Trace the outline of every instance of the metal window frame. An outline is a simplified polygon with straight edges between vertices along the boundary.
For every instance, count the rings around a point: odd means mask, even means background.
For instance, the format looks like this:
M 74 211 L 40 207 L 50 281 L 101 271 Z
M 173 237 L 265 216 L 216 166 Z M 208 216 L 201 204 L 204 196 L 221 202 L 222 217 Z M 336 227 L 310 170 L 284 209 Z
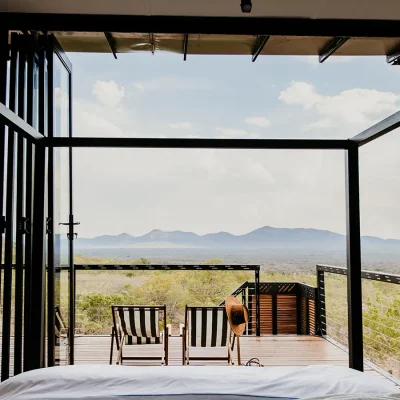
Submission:
M 44 137 L 15 114 L 11 99 L 10 109 L 0 103 L 0 122 L 8 126 L 13 138 L 17 132 L 35 145 L 34 209 L 32 263 L 33 268 L 31 301 L 32 333 L 29 343 L 33 345 L 28 369 L 44 366 L 44 327 L 45 323 L 43 310 L 44 278 L 44 227 L 45 171 L 46 147 L 69 147 L 70 153 L 74 147 L 156 148 L 247 149 L 305 149 L 344 150 L 346 154 L 347 236 L 348 272 L 349 342 L 350 368 L 362 369 L 363 362 L 362 345 L 361 270 L 358 148 L 378 138 L 400 126 L 400 112 L 394 114 L 349 140 L 297 139 L 206 139 L 108 138 L 58 138 Z M 36 26 L 50 30 L 96 30 L 102 25 L 101 31 L 124 31 L 132 26 L 136 29 L 146 26 L 144 31 L 161 32 L 167 33 L 171 30 L 185 34 L 198 31 L 202 33 L 247 34 L 265 35 L 276 33 L 315 36 L 335 36 L 338 21 L 290 19 L 291 24 L 282 24 L 282 19 L 236 19 L 189 17 L 166 17 L 72 16 L 36 15 L 34 19 L 29 15 L 6 14 L 8 27 L 32 29 Z M 6 232 L 6 254 L 4 286 L 3 349 L 2 356 L 7 362 L 2 364 L 2 380 L 9 376 L 10 341 L 9 328 L 11 313 L 9 309 L 12 277 L 6 266 L 12 264 L 12 228 Z M 400 21 L 345 21 L 339 21 L 345 36 L 371 37 L 380 36 L 397 37 L 400 25 Z M 7 215 L 11 215 L 13 201 L 12 190 L 14 172 L 11 157 L 8 161 L 7 173 L 11 179 L 7 179 Z M 39 130 L 44 132 L 44 102 L 42 94 L 40 102 L 41 113 Z M 56 49 L 67 69 L 72 67 L 63 55 L 62 49 Z M 13 153 L 14 140 L 8 142 L 9 154 Z M 8 227 L 12 227 L 11 220 L 7 218 L 6 223 Z M 70 187 L 72 190 L 72 174 L 70 174 Z M 74 220 L 70 209 L 70 222 Z M 74 283 L 71 290 L 75 293 Z M 109 29 L 103 29 L 106 23 Z M 267 25 L 269 32 L 264 32 Z M 7 47 L 3 42 L 3 49 Z M 2 68 L 5 64 L 3 59 Z

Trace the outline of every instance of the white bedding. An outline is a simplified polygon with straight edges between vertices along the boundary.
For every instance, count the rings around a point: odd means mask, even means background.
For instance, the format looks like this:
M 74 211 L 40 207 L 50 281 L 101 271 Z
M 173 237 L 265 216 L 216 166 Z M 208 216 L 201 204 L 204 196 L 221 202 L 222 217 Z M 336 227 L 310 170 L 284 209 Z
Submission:
M 69 400 L 85 399 L 96 400 L 126 400 L 130 398 L 137 400 L 237 400 L 241 398 L 248 400 L 257 399 L 261 400 L 286 399 L 309 399 L 313 398 L 328 399 L 335 395 L 358 395 L 354 397 L 343 397 L 339 399 L 395 398 L 400 399 L 399 393 L 394 385 L 380 378 L 346 368 L 330 366 L 286 367 L 263 368 L 252 367 L 139 367 L 110 365 L 81 365 L 77 366 L 56 367 L 37 370 L 21 374 L 0 384 L 0 400 L 24 400 L 39 399 L 54 400 L 58 399 Z

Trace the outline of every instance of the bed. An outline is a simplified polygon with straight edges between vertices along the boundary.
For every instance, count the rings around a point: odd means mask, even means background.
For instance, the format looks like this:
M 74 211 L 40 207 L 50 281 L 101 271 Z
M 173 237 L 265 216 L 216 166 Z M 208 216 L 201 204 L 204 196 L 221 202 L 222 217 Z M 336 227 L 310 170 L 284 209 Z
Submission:
M 361 373 L 347 368 L 330 366 L 286 367 L 261 368 L 257 367 L 204 367 L 200 366 L 182 367 L 139 367 L 108 365 L 81 365 L 77 366 L 55 367 L 23 373 L 0 384 L 0 400 L 62 399 L 67 400 L 126 400 L 130 398 L 140 400 L 217 400 L 237 400 L 241 398 L 248 400 L 331 399 L 400 399 L 400 394 L 395 385 L 379 377 Z

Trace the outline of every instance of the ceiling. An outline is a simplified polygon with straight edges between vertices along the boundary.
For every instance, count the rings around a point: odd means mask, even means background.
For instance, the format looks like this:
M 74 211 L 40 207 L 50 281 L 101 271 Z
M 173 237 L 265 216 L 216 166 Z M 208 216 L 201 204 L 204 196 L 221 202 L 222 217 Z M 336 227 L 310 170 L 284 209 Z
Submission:
M 9 13 L 8 21 L 13 21 L 10 30 L 44 30 L 54 34 L 66 52 L 106 52 L 122 53 L 143 51 L 156 52 L 160 50 L 190 55 L 199 54 L 254 55 L 258 48 L 260 55 L 320 55 L 327 52 L 337 37 L 332 35 L 345 35 L 350 38 L 332 51 L 333 56 L 359 56 L 386 55 L 400 52 L 400 0 L 252 0 L 253 8 L 250 14 L 242 14 L 239 0 L 39 0 L 0 0 L 0 13 Z M 269 34 L 267 44 L 260 49 L 258 43 Z M 192 19 L 201 18 L 193 27 Z M 258 36 L 256 32 L 262 31 L 264 36 Z
M 396 0 L 252 0 L 253 8 L 251 14 L 242 14 L 240 7 L 240 0 L 109 0 L 0 0 L 0 12 L 46 13 L 69 14 L 93 14 L 128 15 L 161 15 L 188 16 L 216 16 L 269 17 L 292 17 L 334 19 L 367 19 L 400 20 L 400 1 Z

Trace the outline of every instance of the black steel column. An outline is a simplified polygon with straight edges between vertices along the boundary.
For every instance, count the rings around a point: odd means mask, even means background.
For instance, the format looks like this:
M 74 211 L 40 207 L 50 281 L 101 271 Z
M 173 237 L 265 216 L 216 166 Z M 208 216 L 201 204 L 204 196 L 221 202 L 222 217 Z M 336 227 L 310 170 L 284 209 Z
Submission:
M 13 233 L 14 229 L 14 177 L 15 132 L 9 128 L 8 133 L 7 177 L 6 208 L 6 227 L 5 238 L 4 265 L 3 315 L 2 342 L 2 355 L 1 378 L 2 381 L 9 378 L 10 358 L 10 345 L 12 302 L 12 273 L 14 237 Z M 17 67 L 17 61 L 18 53 L 16 43 L 18 35 L 14 34 L 12 36 L 11 63 L 10 66 L 10 84 L 9 109 L 15 112 L 16 106 Z
M 260 271 L 256 269 L 255 274 L 255 288 L 256 306 L 256 336 L 260 336 Z
M 347 150 L 346 155 L 346 194 L 347 228 L 347 268 L 348 272 L 347 276 L 348 298 L 348 330 L 349 352 L 349 367 L 363 372 L 363 332 L 362 309 L 362 293 L 361 270 L 361 250 L 360 227 L 360 210 L 359 187 L 359 154 L 358 147 L 354 147 Z
M 55 282 L 54 241 L 54 154 L 54 150 L 51 145 L 48 149 L 48 208 L 47 231 L 47 262 L 48 266 L 47 271 L 47 304 L 48 308 L 47 333 L 47 348 L 48 352 L 47 361 L 48 366 L 55 366 Z M 48 85 L 47 91 L 48 123 L 48 137 L 54 137 L 54 72 L 53 59 L 52 40 L 50 39 L 47 47 Z
M 24 187 L 25 182 L 24 165 L 25 159 L 24 144 L 25 140 L 21 135 L 17 135 L 17 174 L 16 223 L 17 224 L 15 249 L 16 255 L 15 282 L 15 309 L 14 344 L 14 376 L 22 372 L 22 345 L 23 323 L 23 283 L 24 241 L 25 228 L 24 211 L 24 196 L 25 192 Z M 24 37 L 19 35 L 18 83 L 18 116 L 25 120 L 25 68 L 26 62 Z
M 31 275 L 32 239 L 32 208 L 33 204 L 32 199 L 33 169 L 33 146 L 31 142 L 27 140 L 26 147 L 26 162 L 25 167 L 26 173 L 25 196 L 25 210 L 26 226 L 25 243 L 24 298 L 24 372 L 29 367 L 30 353 L 30 347 L 29 342 L 31 334 L 31 288 L 32 286 Z M 35 106 L 34 105 L 34 84 L 35 42 L 32 37 L 28 37 L 27 56 L 27 123 L 33 126 Z
M 46 226 L 45 222 L 46 194 L 46 148 L 41 145 L 37 144 L 34 146 L 35 152 L 34 156 L 33 209 L 32 244 L 31 289 L 31 337 L 28 343 L 31 347 L 30 352 L 30 358 L 27 370 L 45 367 L 45 294 L 46 290 L 45 285 L 45 244 Z M 39 51 L 39 105 L 38 109 L 39 115 L 39 132 L 44 134 L 46 130 L 45 110 L 46 104 L 45 100 L 46 96 L 45 89 L 46 60 L 45 51 L 42 47 Z
M 320 335 L 327 335 L 326 314 L 325 288 L 324 271 L 320 271 L 317 266 L 317 288 L 318 294 L 317 305 L 318 325 L 317 329 L 318 329 Z
M 9 55 L 8 34 L 7 30 L 2 29 L 0 32 L 0 102 L 6 106 L 7 77 L 7 62 Z M 5 164 L 4 166 L 5 156 L 5 125 L 0 122 L 0 255 L 3 255 L 3 235 L 5 228 L 5 217 L 3 214 L 4 199 L 3 201 L 4 191 L 4 172 Z M 0 305 L 1 303 L 1 270 L 0 272 Z
M 32 268 L 31 317 L 31 335 L 30 346 L 31 346 L 28 370 L 45 367 L 44 347 L 45 319 L 45 219 L 45 207 L 46 149 L 44 146 L 36 144 L 35 148 L 34 179 L 33 216 L 32 253 Z
M 70 280 L 70 299 L 69 322 L 69 362 L 72 366 L 74 363 L 74 350 L 75 328 L 76 295 L 76 276 L 74 262 L 74 251 L 73 242 L 75 234 L 74 230 L 74 226 L 78 224 L 74 222 L 73 207 L 73 151 L 72 147 L 69 147 L 69 219 L 69 258 Z M 69 84 L 69 137 L 72 138 L 72 98 L 72 71 L 70 71 Z

